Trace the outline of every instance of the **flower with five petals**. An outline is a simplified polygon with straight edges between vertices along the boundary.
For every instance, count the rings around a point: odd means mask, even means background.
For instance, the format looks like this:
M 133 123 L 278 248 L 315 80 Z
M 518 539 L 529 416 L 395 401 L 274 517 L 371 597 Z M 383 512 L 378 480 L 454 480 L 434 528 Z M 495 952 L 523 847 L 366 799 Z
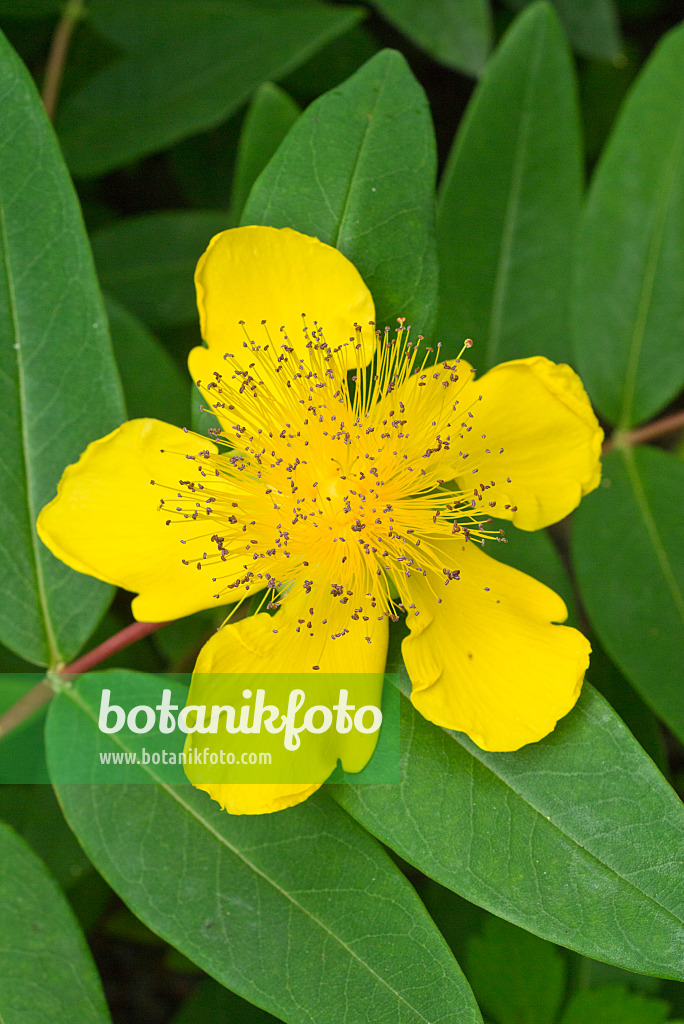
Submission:
M 501 538 L 490 518 L 510 520 L 523 531 L 540 529 L 565 517 L 599 481 L 602 434 L 580 380 L 570 368 L 539 357 L 503 363 L 478 378 L 462 357 L 442 361 L 401 323 L 396 333 L 376 331 L 372 296 L 355 268 L 339 251 L 290 229 L 245 226 L 215 236 L 196 269 L 198 302 L 205 345 L 190 352 L 189 368 L 219 423 L 210 440 L 153 419 L 132 420 L 88 447 L 77 464 L 66 468 L 56 497 L 39 516 L 38 535 L 54 554 L 75 569 L 136 592 L 132 613 L 141 621 L 164 621 L 262 592 L 269 609 L 221 628 L 203 647 L 196 664 L 196 680 L 223 673 L 361 673 L 381 686 L 391 620 L 405 614 L 409 631 L 402 648 L 417 711 L 440 726 L 467 733 L 484 750 L 510 751 L 546 736 L 577 701 L 589 654 L 589 644 L 579 631 L 559 624 L 568 616 L 563 601 L 546 586 L 484 553 L 485 540 Z M 372 743 L 336 748 L 331 740 L 308 783 L 267 785 L 213 784 L 203 786 L 232 813 L 261 813 L 296 804 L 320 786 L 341 756 L 344 767 L 357 771 L 372 752 Z

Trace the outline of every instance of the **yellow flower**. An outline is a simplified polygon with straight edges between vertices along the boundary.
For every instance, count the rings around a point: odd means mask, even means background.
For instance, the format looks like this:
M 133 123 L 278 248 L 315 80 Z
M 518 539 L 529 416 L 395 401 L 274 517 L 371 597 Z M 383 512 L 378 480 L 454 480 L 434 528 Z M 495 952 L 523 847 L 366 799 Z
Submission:
M 402 645 L 416 709 L 436 724 L 466 733 L 484 750 L 509 751 L 546 736 L 577 701 L 590 649 L 582 633 L 559 624 L 568 616 L 563 601 L 547 587 L 483 553 L 492 515 L 526 530 L 537 530 L 566 516 L 599 481 L 602 434 L 579 379 L 571 369 L 538 356 L 494 367 L 479 380 L 463 358 L 442 362 L 406 329 L 376 335 L 372 297 L 356 269 L 337 250 L 289 229 L 245 226 L 215 236 L 195 273 L 202 331 L 207 347 L 193 349 L 188 364 L 221 424 L 213 442 L 150 418 L 131 421 L 89 446 L 77 464 L 66 469 L 55 498 L 39 515 L 38 534 L 55 555 L 74 568 L 138 593 L 132 610 L 139 621 L 162 621 L 263 592 L 275 616 L 263 612 L 221 628 L 199 653 L 196 680 L 213 673 L 363 673 L 381 683 L 391 619 L 405 612 L 410 633 Z M 330 747 L 308 784 L 203 786 L 233 813 L 262 813 L 301 802 L 322 783 L 340 755 L 358 771 L 373 745 L 361 752 Z

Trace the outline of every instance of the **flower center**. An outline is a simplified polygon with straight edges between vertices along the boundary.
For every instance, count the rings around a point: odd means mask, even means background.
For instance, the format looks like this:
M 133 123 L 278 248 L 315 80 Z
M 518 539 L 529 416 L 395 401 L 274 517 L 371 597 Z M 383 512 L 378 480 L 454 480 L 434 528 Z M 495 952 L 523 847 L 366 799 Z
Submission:
M 350 381 L 339 351 L 327 346 L 321 328 L 308 329 L 304 320 L 304 351 L 300 358 L 288 339 L 277 349 L 266 333 L 263 345 L 247 336 L 241 353 L 226 353 L 212 381 L 198 381 L 221 426 L 210 432 L 219 449 L 198 451 L 191 480 L 181 480 L 176 501 L 162 501 L 168 524 L 192 520 L 199 532 L 183 540 L 207 541 L 200 557 L 190 558 L 212 583 L 214 598 L 226 600 L 233 588 L 243 595 L 263 590 L 271 608 L 304 593 L 314 607 L 335 607 L 336 622 L 349 616 L 396 616 L 412 574 L 436 571 L 444 584 L 458 578 L 458 570 L 442 564 L 436 545 L 451 535 L 499 538 L 501 531 L 488 531 L 483 496 L 490 484 L 466 492 L 447 482 L 477 469 L 464 449 L 476 396 L 470 368 L 459 360 L 429 365 L 431 351 L 411 342 L 402 322 L 394 338 L 379 335 L 376 356 L 368 368 L 358 365 Z M 361 327 L 349 342 L 360 360 L 364 347 Z

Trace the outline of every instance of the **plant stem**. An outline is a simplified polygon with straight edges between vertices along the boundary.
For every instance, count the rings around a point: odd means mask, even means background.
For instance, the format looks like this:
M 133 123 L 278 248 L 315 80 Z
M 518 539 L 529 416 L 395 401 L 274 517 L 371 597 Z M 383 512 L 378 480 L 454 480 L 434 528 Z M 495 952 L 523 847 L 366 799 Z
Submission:
M 151 623 L 147 622 L 134 622 L 109 638 L 92 650 L 56 672 L 53 676 L 69 678 L 79 675 L 91 669 L 115 653 L 129 646 L 167 624 L 166 622 Z M 6 735 L 52 699 L 59 685 L 52 685 L 48 676 L 32 688 L 0 717 L 0 739 Z
M 53 120 L 55 114 L 67 56 L 76 24 L 85 16 L 85 6 L 83 0 L 68 0 L 63 10 L 52 39 L 46 66 L 42 94 L 42 100 L 49 119 Z
M 617 447 L 630 447 L 640 443 L 675 431 L 684 427 L 684 409 L 661 418 L 634 430 L 622 432 L 617 431 L 604 444 L 603 451 L 607 452 Z

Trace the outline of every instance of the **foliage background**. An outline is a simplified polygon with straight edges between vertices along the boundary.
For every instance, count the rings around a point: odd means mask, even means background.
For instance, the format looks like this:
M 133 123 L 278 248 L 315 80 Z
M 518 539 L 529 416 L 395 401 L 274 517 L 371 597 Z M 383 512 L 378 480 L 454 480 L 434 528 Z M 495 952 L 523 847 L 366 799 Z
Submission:
M 0 0 L 0 28 L 41 89 L 60 30 L 72 28 L 55 117 L 56 146 L 32 87 L 9 45 L 0 46 L 0 201 L 4 274 L 0 286 L 0 367 L 3 537 L 0 541 L 0 713 L 36 683 L 36 667 L 71 660 L 130 624 L 129 597 L 61 567 L 37 546 L 32 523 L 67 462 L 123 418 L 123 401 L 108 341 L 107 322 L 128 413 L 205 426 L 184 367 L 188 349 L 199 341 L 192 281 L 195 262 L 213 233 L 239 223 L 289 224 L 339 246 L 360 267 L 386 320 L 403 312 L 450 355 L 471 335 L 477 367 L 538 353 L 577 366 L 611 440 L 602 487 L 548 534 L 509 534 L 505 557 L 559 591 L 595 648 L 581 706 L 543 744 L 515 755 L 489 755 L 408 715 L 403 789 L 338 787 L 294 811 L 256 821 L 233 821 L 192 796 L 173 797 L 160 786 L 63 790 L 54 798 L 45 758 L 91 753 L 98 739 L 82 707 L 65 692 L 0 742 L 0 973 L 0 1017 L 10 1023 L 83 1022 L 478 1021 L 500 1024 L 652 1024 L 684 1017 L 683 815 L 674 789 L 682 786 L 684 603 L 682 438 L 662 418 L 681 424 L 684 371 L 684 32 L 678 0 L 555 0 L 555 4 L 474 0 L 374 0 L 370 5 L 290 0 L 94 0 L 87 6 L 55 0 Z M 186 671 L 222 616 L 207 612 L 176 622 L 105 661 L 114 688 L 143 694 L 153 673 Z M 40 785 L 14 786 L 18 762 Z M 314 179 L 309 155 L 316 151 L 322 176 Z M 434 231 L 434 171 L 440 182 Z M 392 665 L 401 670 L 397 634 Z

